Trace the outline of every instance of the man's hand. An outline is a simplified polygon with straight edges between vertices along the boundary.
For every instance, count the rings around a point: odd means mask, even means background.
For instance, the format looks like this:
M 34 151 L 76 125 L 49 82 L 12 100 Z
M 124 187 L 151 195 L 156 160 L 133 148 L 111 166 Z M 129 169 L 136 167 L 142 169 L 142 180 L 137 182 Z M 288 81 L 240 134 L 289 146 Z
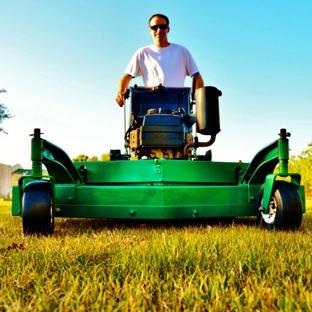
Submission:
M 125 101 L 125 94 L 123 93 L 118 92 L 116 99 L 117 104 L 121 107 L 124 105 Z
M 127 74 L 124 74 L 121 78 L 119 82 L 118 89 L 118 91 L 116 99 L 117 104 L 121 107 L 124 105 L 126 98 L 125 100 L 125 95 L 127 91 L 128 86 L 132 78 L 132 76 Z

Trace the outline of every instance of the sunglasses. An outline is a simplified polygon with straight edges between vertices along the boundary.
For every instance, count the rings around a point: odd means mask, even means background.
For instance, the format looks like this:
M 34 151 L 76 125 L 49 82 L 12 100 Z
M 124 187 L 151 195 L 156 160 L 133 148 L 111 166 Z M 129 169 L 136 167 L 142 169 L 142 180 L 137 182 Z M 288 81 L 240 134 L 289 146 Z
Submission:
M 150 27 L 153 31 L 157 31 L 159 27 L 161 30 L 166 30 L 168 27 L 169 26 L 165 24 L 162 24 L 158 25 L 150 26 Z

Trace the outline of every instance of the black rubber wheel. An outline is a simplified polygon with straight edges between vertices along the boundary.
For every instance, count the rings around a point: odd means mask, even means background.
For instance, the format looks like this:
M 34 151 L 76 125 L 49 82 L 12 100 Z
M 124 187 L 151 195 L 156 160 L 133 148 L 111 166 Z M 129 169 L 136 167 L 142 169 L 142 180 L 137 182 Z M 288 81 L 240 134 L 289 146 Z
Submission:
M 35 181 L 28 183 L 25 187 L 23 197 L 22 213 L 23 227 L 24 234 L 30 234 L 49 235 L 53 234 L 54 228 L 54 214 L 52 200 L 53 200 L 52 193 L 52 187 L 50 181 Z
M 258 224 L 266 228 L 286 229 L 290 229 L 294 230 L 299 228 L 302 220 L 302 204 L 300 195 L 298 191 L 294 185 L 285 181 L 276 181 L 272 196 L 270 200 L 269 213 L 267 214 L 262 213 L 259 209 L 262 205 L 263 194 L 264 190 L 264 185 L 262 185 L 259 191 L 256 202 L 257 212 L 257 218 Z

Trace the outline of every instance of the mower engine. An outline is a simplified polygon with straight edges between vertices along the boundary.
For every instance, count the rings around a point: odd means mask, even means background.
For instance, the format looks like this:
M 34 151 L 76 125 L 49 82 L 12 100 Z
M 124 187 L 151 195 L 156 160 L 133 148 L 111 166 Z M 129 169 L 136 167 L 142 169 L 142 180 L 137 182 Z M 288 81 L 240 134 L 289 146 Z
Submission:
M 154 88 L 133 86 L 135 87 L 130 87 L 130 125 L 125 136 L 126 141 L 132 152 L 137 159 L 146 158 L 183 159 L 187 159 L 191 157 L 192 147 L 203 146 L 199 143 L 195 141 L 192 132 L 192 127 L 196 122 L 198 131 L 203 134 L 215 134 L 220 131 L 219 126 L 218 96 L 216 97 L 217 101 L 217 116 L 213 116 L 216 120 L 212 124 L 217 126 L 212 131 L 206 127 L 207 121 L 212 116 L 205 116 L 203 119 L 203 111 L 199 114 L 193 114 L 192 110 L 192 106 L 195 101 L 191 99 L 190 88 L 167 88 L 160 86 Z M 205 129 L 199 129 L 198 119 L 196 115 L 201 119 Z M 204 91 L 210 87 L 203 87 Z M 199 107 L 207 106 L 205 103 Z M 204 102 L 206 102 L 206 96 L 204 96 Z

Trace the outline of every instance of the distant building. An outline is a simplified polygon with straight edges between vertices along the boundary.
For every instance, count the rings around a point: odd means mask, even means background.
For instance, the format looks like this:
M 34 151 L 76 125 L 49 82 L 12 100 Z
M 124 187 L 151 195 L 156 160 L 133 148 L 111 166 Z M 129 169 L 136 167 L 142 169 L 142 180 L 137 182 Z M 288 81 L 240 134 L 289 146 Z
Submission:
M 9 199 L 11 198 L 11 178 L 12 168 L 10 165 L 0 164 L 0 198 Z
M 12 197 L 12 188 L 14 185 L 18 185 L 18 181 L 21 176 L 27 175 L 31 175 L 32 171 L 31 169 L 23 169 L 21 165 L 19 164 L 13 166 L 2 164 L 0 164 L 0 198 L 9 199 L 13 198 Z

